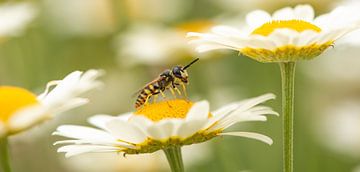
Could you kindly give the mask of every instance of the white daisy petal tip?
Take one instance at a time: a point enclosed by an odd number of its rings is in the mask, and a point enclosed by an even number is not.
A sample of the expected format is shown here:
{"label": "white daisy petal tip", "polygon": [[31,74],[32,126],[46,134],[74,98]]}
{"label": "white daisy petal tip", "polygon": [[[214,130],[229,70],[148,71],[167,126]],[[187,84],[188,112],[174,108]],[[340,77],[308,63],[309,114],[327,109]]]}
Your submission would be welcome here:
{"label": "white daisy petal tip", "polygon": [[279,118],[280,114],[278,112],[274,111],[271,111],[266,114],[278,116]]}
{"label": "white daisy petal tip", "polygon": [[265,11],[261,10],[256,10],[251,12],[246,15],[246,21],[252,28],[258,27],[265,23],[272,20],[270,14]]}
{"label": "white daisy petal tip", "polygon": [[187,114],[186,119],[187,120],[204,120],[208,118],[209,111],[210,107],[209,102],[205,100],[202,101],[198,102],[197,102],[193,105],[192,106]]}
{"label": "white daisy petal tip", "polygon": [[224,133],[219,133],[219,135],[230,136],[236,136],[249,138],[257,140],[265,143],[269,145],[272,145],[273,144],[273,140],[269,137],[265,135],[260,134],[251,132],[228,132]]}
{"label": "white daisy petal tip", "polygon": [[272,93],[267,93],[259,97],[263,97],[261,98],[265,99],[265,101],[269,100],[276,99],[276,95]]}

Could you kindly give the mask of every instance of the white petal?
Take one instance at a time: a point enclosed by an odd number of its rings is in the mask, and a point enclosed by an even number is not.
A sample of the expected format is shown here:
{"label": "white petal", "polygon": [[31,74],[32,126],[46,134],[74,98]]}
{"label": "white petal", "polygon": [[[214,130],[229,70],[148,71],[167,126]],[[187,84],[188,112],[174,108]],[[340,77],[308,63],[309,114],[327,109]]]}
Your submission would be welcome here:
{"label": "white petal", "polygon": [[316,32],[311,30],[308,30],[301,32],[299,36],[299,40],[298,38],[296,45],[297,46],[299,47],[313,44],[317,37],[318,37],[319,33]]}
{"label": "white petal", "polygon": [[306,20],[307,21],[311,22],[314,18],[314,8],[313,10],[312,6],[308,5],[297,5],[294,10],[294,14],[296,19]]}
{"label": "white petal", "polygon": [[74,98],[72,99],[67,100],[69,101],[62,103],[64,104],[59,104],[59,106],[48,107],[52,114],[58,114],[77,107],[87,104],[89,101],[88,99],[84,98]]}
{"label": "white petal", "polygon": [[224,46],[229,47],[238,48],[242,47],[242,41],[243,41],[241,37],[237,37],[223,36],[215,34],[207,33],[197,33],[191,32],[186,35],[189,37],[198,37],[200,40],[205,41],[208,43],[221,45]]}
{"label": "white petal", "polygon": [[244,36],[245,34],[247,35],[248,33],[245,33],[238,29],[233,27],[222,25],[218,26],[216,26],[212,28],[211,29],[212,32],[219,35],[223,36],[236,37]]}
{"label": "white petal", "polygon": [[104,129],[105,129],[105,126],[107,122],[117,117],[109,115],[103,114],[97,114],[99,115],[95,115],[89,118],[88,121],[91,124],[99,128]]}
{"label": "white petal", "polygon": [[256,121],[265,121],[267,120],[266,116],[260,116],[250,112],[246,111],[247,112],[234,112],[220,119],[209,128],[205,129],[208,131],[206,132],[212,132],[218,130],[224,130],[239,122]]}
{"label": "white petal", "polygon": [[31,106],[23,108],[14,113],[8,122],[8,129],[14,131],[19,131],[32,127],[37,124],[40,123],[49,118],[51,118],[50,113],[50,112],[46,107],[39,105],[34,105],[36,106]]}
{"label": "white petal", "polygon": [[[261,96],[250,99],[236,103],[232,103],[228,108],[229,109],[225,109],[217,111],[218,115],[212,118],[211,118],[207,124],[205,129],[209,132],[211,132],[220,129],[224,129],[236,123],[241,121],[260,120],[264,120],[264,117],[251,117],[254,116],[259,116],[255,114],[257,113],[251,113],[251,108],[265,101],[276,98],[275,97],[275,95],[271,94],[266,94]],[[206,128],[209,127],[211,128]]]}
{"label": "white petal", "polygon": [[[65,77],[63,80],[49,82],[46,89],[44,93],[38,96],[38,100],[44,105],[50,108],[60,109],[58,108],[64,106],[70,107],[69,106],[75,107],[74,104],[67,104],[70,102],[76,102],[77,106],[80,101],[79,96],[84,93],[88,91],[98,87],[103,84],[95,79],[102,75],[103,71],[93,70],[89,70],[84,73],[79,71],[73,72]],[[56,85],[56,87],[49,92],[49,87],[53,86]]]}
{"label": "white petal", "polygon": [[256,10],[251,12],[246,15],[246,21],[249,26],[250,24],[250,27],[255,28],[260,26],[267,22],[271,21],[271,17],[270,14],[262,10]]}
{"label": "white petal", "polygon": [[238,107],[237,111],[244,111],[252,107],[262,103],[269,100],[274,99],[275,99],[276,96],[274,94],[270,93],[266,94],[253,98],[249,99],[248,99],[244,101],[243,102],[240,107]]}
{"label": "white petal", "polygon": [[213,50],[228,49],[237,51],[238,49],[231,47],[221,45],[211,44],[213,45],[209,44],[207,45],[201,45],[196,47],[195,50],[200,53],[211,51]]}
{"label": "white petal", "polygon": [[128,120],[129,122],[129,120],[133,115],[133,113],[132,112],[128,112],[128,113],[121,114],[116,117],[116,118],[127,122]]}
{"label": "white petal", "polygon": [[271,145],[273,144],[273,140],[269,137],[261,134],[249,132],[229,132],[225,133],[221,133],[218,135],[222,135],[237,136],[249,138],[255,139],[263,142],[267,144]]}
{"label": "white petal", "polygon": [[213,112],[212,113],[213,117],[210,118],[207,123],[202,129],[207,129],[213,125],[218,121],[223,118],[227,115],[234,111],[238,108],[244,103],[247,102],[245,101],[247,100],[243,101],[231,103],[222,107],[218,109]]}
{"label": "white petal", "polygon": [[114,146],[126,148],[135,148],[135,146],[122,142],[116,141],[107,141],[89,140],[61,140],[63,141],[58,141],[53,144],[53,145],[66,144],[84,145],[91,145],[108,146]]}
{"label": "white petal", "polygon": [[159,122],[154,124],[154,125],[148,127],[147,130],[146,130],[150,137],[154,139],[159,140],[166,139],[174,135],[175,131],[176,130],[178,126],[176,121],[174,120],[166,120],[166,119]]}
{"label": "white petal", "polygon": [[146,135],[136,126],[128,122],[118,119],[114,119],[106,123],[106,127],[108,131],[109,132],[115,137],[123,141],[137,144],[140,143],[144,142],[146,138]]}
{"label": "white petal", "polygon": [[324,33],[320,35],[316,41],[317,44],[323,44],[329,42],[334,41],[348,33],[352,31],[352,29],[348,28],[350,29],[342,29],[332,30]]}
{"label": "white petal", "polygon": [[288,7],[284,8],[283,8],[274,12],[272,16],[272,19],[275,20],[290,20],[295,19],[294,10],[292,8]]}
{"label": "white petal", "polygon": [[181,124],[179,127],[176,135],[183,139],[187,138],[191,136],[202,129],[205,124],[206,124],[207,120],[194,120],[190,121],[187,121]]}
{"label": "white petal", "polygon": [[149,126],[154,124],[155,123],[146,117],[142,115],[132,115],[131,118],[130,117],[128,121],[133,124],[139,126],[137,127],[145,128]]}
{"label": "white petal", "polygon": [[297,36],[298,38],[299,33],[296,31],[289,29],[275,29],[269,36],[268,35],[269,39],[273,40],[277,47],[280,47],[288,45],[295,45],[295,41],[294,41]]}
{"label": "white petal", "polygon": [[73,125],[61,125],[63,126],[59,126],[55,132],[52,134],[55,135],[77,139],[92,140],[96,140],[101,141],[99,140],[108,141],[113,141],[116,139],[113,137],[108,133],[104,131],[97,129],[89,127]]}
{"label": "white petal", "polygon": [[359,15],[358,8],[349,6],[342,6],[335,8],[331,13],[325,14],[318,17],[314,20],[314,23],[325,31],[331,30],[334,29],[344,28],[353,25],[359,25],[360,20],[359,22],[360,17]]}
{"label": "white petal", "polygon": [[68,145],[66,146],[60,147],[58,150],[58,152],[66,152],[65,157],[68,158],[72,156],[78,155],[86,153],[95,152],[116,152],[121,150],[121,148],[109,146],[105,146],[89,145]]}
{"label": "white petal", "polygon": [[248,111],[255,115],[272,115],[279,116],[279,113],[276,112],[272,110],[272,108],[264,106],[260,106],[252,108]]}
{"label": "white petal", "polygon": [[203,120],[207,119],[210,111],[209,110],[209,105],[208,101],[202,101],[198,102],[194,103],[191,108],[187,114],[186,119],[187,120],[191,121],[192,120]]}
{"label": "white petal", "polygon": [[258,35],[253,35],[248,38],[249,39],[244,40],[243,46],[246,48],[250,47],[251,48],[258,48],[271,50],[276,48],[276,45],[273,40],[272,40],[267,37],[262,36]]}

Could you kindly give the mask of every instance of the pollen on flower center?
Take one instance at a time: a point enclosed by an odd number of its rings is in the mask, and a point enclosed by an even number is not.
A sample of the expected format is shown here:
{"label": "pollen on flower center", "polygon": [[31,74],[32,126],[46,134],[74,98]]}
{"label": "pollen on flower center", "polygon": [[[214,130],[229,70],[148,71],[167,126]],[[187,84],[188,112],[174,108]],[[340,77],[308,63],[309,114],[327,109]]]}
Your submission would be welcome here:
{"label": "pollen on flower center", "polygon": [[316,32],[320,32],[321,30],[322,29],[306,21],[300,20],[281,20],[279,21],[273,21],[266,23],[259,27],[254,30],[251,34],[253,35],[257,34],[258,35],[268,36],[269,35],[276,29],[282,29],[280,28],[287,29],[285,28],[294,30],[298,32],[302,32],[306,30],[311,30]]}
{"label": "pollen on flower center", "polygon": [[32,93],[22,88],[15,87],[9,86],[0,86],[0,121],[6,122],[15,112],[24,107],[31,105],[37,104],[38,102],[36,96]]}
{"label": "pollen on flower center", "polygon": [[193,104],[192,102],[187,100],[181,99],[176,99],[172,100],[168,100],[155,103],[148,104],[137,110],[134,114],[139,115],[143,115],[152,120],[153,121],[159,121],[163,119],[170,118],[185,118],[188,112],[192,106]]}

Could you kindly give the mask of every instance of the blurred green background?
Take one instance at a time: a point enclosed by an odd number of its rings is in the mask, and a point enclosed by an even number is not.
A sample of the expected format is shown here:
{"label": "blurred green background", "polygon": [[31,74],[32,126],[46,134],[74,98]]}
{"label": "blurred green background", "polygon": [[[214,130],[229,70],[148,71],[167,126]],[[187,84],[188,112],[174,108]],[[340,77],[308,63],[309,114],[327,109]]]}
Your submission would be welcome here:
{"label": "blurred green background", "polygon": [[[66,160],[63,154],[56,153],[56,147],[51,144],[61,138],[50,135],[59,124],[78,124],[87,125],[86,118],[97,113],[118,114],[133,110],[134,99],[130,95],[163,70],[175,64],[186,64],[194,57],[202,57],[201,61],[189,69],[190,81],[188,96],[194,101],[204,99],[209,100],[213,109],[230,102],[256,96],[269,92],[275,93],[279,98],[267,104],[280,112],[280,74],[277,64],[262,64],[241,56],[235,52],[223,51],[201,54],[195,53],[184,37],[187,31],[205,31],[213,24],[229,24],[241,26],[244,16],[248,12],[255,9],[264,9],[270,12],[285,6],[293,6],[299,3],[310,3],[316,8],[317,15],[329,11],[345,1],[336,0],[157,0],[49,0],[13,1],[8,2],[32,2],[37,10],[37,16],[27,27],[23,35],[4,39],[0,46],[0,85],[12,85],[24,87],[35,92],[41,92],[48,81],[62,78],[73,70],[104,69],[106,74],[102,79],[105,84],[103,89],[87,94],[92,103],[61,115],[55,119],[33,129],[10,138],[12,165],[15,172],[80,172],[84,171],[125,172],[148,172],[169,171],[163,155],[135,156],[124,157],[115,155],[84,155]],[[355,131],[360,131],[360,73],[359,44],[343,41],[315,60],[298,63],[296,83],[295,144],[295,172],[358,172],[360,163],[360,133]],[[275,143],[271,146],[256,141],[240,138],[217,138],[206,144],[202,144],[191,150],[190,156],[185,156],[185,165],[188,172],[279,172],[282,168],[282,154],[281,117],[270,116],[267,122],[248,123],[235,126],[247,131],[256,131],[272,137]]]}

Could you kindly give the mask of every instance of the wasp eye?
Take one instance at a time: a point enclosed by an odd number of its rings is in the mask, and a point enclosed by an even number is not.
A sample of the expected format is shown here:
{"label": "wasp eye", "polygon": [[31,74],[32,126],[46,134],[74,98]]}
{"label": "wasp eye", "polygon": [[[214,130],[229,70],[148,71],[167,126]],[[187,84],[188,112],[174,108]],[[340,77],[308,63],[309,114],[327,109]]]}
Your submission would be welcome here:
{"label": "wasp eye", "polygon": [[181,74],[182,70],[181,67],[177,66],[173,68],[173,73],[176,77],[181,78],[182,75]]}

